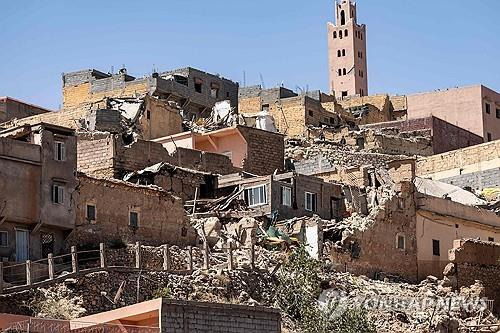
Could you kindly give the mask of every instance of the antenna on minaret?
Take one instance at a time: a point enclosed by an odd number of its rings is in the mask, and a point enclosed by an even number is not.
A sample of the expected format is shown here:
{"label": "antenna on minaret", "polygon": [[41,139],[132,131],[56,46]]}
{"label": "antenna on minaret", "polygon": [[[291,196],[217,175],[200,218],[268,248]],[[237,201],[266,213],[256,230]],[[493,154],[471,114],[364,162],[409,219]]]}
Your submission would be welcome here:
{"label": "antenna on minaret", "polygon": [[259,74],[261,82],[262,89],[266,90],[265,89],[265,86],[263,76],[260,72]]}

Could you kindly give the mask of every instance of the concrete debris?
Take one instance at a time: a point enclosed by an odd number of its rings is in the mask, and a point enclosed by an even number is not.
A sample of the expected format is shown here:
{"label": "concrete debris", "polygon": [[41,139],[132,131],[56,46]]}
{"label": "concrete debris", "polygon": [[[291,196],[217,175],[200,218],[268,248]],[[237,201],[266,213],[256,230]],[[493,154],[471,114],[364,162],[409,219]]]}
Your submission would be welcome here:
{"label": "concrete debris", "polygon": [[415,177],[414,183],[418,192],[429,195],[449,200],[470,206],[480,206],[488,204],[486,201],[481,199],[471,192],[465,190],[457,186],[445,183],[438,181],[419,177]]}

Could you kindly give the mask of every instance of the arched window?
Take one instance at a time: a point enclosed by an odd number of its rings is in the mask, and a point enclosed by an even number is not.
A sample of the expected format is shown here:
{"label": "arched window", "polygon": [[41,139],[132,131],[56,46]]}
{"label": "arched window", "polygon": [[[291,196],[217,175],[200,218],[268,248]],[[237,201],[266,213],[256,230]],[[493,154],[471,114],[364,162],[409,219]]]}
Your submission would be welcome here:
{"label": "arched window", "polygon": [[343,72],[342,70],[344,76],[345,74],[346,76],[346,68],[343,68]]}
{"label": "arched window", "polygon": [[363,40],[363,35],[360,31],[360,39]]}
{"label": "arched window", "polygon": [[342,56],[345,56],[346,55],[346,51],[344,48],[342,51]]}
{"label": "arched window", "polygon": [[346,28],[344,32],[346,38],[347,36],[348,38],[348,31]]}
{"label": "arched window", "polygon": [[341,12],[341,25],[345,25],[346,23],[345,12],[343,9]]}
{"label": "arched window", "polygon": [[343,36],[343,32],[341,29],[339,32],[339,37],[341,40]]}
{"label": "arched window", "polygon": [[341,52],[342,51],[338,50],[337,55],[339,57],[341,57]]}
{"label": "arched window", "polygon": [[337,38],[337,33],[335,30],[333,33],[333,37],[334,39]]}
{"label": "arched window", "polygon": [[342,74],[342,73],[341,69],[338,69],[338,75],[341,76]]}

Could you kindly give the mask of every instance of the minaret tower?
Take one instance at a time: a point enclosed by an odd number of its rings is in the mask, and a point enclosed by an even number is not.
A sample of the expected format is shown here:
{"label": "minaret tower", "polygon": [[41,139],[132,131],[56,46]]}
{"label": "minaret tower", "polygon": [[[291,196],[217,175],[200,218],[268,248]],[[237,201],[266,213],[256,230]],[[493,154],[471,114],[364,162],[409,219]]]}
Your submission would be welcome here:
{"label": "minaret tower", "polygon": [[366,41],[366,25],[357,25],[357,19],[356,4],[350,0],[337,0],[335,3],[335,24],[328,22],[328,45],[330,93],[334,93],[337,98],[357,95],[364,96],[368,95],[367,64]]}

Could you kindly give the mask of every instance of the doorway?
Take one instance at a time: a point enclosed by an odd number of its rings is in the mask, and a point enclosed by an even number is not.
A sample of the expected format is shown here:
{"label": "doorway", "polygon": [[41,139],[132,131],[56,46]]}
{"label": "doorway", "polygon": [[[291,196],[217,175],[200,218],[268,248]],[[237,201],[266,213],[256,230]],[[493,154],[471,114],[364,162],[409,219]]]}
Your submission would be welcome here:
{"label": "doorway", "polygon": [[28,230],[16,229],[16,261],[21,262],[25,261],[29,259],[29,234]]}

